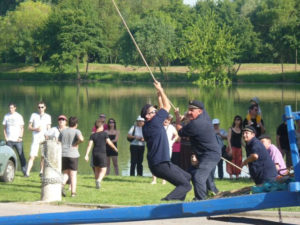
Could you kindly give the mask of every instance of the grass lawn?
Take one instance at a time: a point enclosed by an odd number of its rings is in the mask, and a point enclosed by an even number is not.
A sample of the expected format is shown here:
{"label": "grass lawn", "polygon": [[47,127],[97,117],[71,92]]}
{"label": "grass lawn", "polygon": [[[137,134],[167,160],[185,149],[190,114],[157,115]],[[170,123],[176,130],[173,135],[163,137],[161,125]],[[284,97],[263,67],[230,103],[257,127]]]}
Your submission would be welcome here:
{"label": "grass lawn", "polygon": [[[246,82],[267,82],[271,83],[286,82],[300,82],[300,65],[298,65],[296,69],[294,64],[284,64],[283,69],[284,73],[283,74],[281,64],[266,64],[253,63],[249,64],[242,64],[237,75],[233,81],[241,83]],[[85,64],[80,64],[81,78],[87,80],[107,81],[130,82],[152,82],[152,79],[146,67],[142,66],[131,66],[133,65],[126,66],[118,64],[99,64],[91,63],[89,66],[89,73],[87,77],[85,75]],[[0,80],[16,80],[39,81],[76,80],[77,76],[75,72],[75,68],[71,67],[66,70],[64,74],[51,73],[49,66],[43,65],[7,64],[0,64]],[[157,79],[161,81],[178,82],[192,82],[198,79],[197,71],[189,76],[186,75],[189,70],[188,66],[172,66],[164,68],[165,74],[161,74],[158,67],[151,67],[151,69]],[[239,65],[235,65],[236,69]]]}
{"label": "grass lawn", "polygon": [[[164,203],[167,203],[159,200],[166,196],[175,187],[168,183],[162,186],[160,178],[156,185],[150,185],[151,179],[150,177],[132,177],[110,176],[106,177],[103,182],[100,190],[95,189],[95,182],[92,175],[78,175],[77,193],[76,197],[70,197],[70,191],[66,191],[67,197],[63,198],[62,202],[56,203],[59,204],[75,203],[105,205],[114,205],[133,206]],[[0,183],[0,187],[1,193],[0,198],[0,202],[28,202],[39,201],[41,198],[41,182],[38,173],[33,172],[29,178],[24,178],[21,174],[21,172],[17,172],[15,179],[12,183]],[[253,185],[253,182],[246,178],[237,180],[232,180],[226,179],[220,180],[216,179],[216,185],[220,191],[224,191],[238,189],[244,187]],[[300,211],[300,207],[292,207],[288,208],[284,208],[284,210],[293,211]],[[186,201],[192,201],[193,197],[193,191],[190,191],[187,196]]]}

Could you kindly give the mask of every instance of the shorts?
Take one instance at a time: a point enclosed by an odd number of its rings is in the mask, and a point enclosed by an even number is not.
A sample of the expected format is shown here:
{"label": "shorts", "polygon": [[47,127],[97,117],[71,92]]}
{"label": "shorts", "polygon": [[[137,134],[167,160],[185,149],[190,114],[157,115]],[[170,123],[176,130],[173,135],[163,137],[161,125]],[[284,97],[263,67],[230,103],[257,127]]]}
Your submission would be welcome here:
{"label": "shorts", "polygon": [[45,140],[44,136],[39,136],[39,135],[37,136],[33,136],[33,140],[31,146],[30,153],[30,157],[36,157],[38,156],[38,152],[41,145],[41,155],[43,158],[44,154],[44,145],[42,144]]}
{"label": "shorts", "polygon": [[77,171],[78,169],[78,158],[62,157],[62,171],[67,170],[72,170]]}

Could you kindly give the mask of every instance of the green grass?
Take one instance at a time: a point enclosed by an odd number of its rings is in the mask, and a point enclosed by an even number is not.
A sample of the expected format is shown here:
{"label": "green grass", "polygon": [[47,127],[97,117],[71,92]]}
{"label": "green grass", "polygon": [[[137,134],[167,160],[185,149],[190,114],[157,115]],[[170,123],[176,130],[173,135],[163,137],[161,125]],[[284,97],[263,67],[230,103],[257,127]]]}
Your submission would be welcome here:
{"label": "green grass", "polygon": [[[299,71],[300,65],[296,72],[293,64],[284,64],[284,76],[281,72],[281,64],[242,64],[240,69],[238,75],[233,78],[233,82],[244,83],[271,83],[288,82],[299,83],[300,81]],[[81,74],[81,79],[88,82],[91,81],[110,82],[114,81],[119,82],[152,82],[152,79],[149,73],[145,67],[131,66],[126,67],[118,64],[90,64],[90,72],[86,78],[84,71],[85,67],[82,63],[80,66]],[[69,68],[65,73],[61,74],[51,72],[49,66],[44,64],[40,65],[36,64],[35,65],[15,64],[0,64],[0,80],[16,80],[20,81],[24,80],[29,81],[73,81],[77,79],[77,76],[73,68]],[[192,72],[191,76],[187,76],[188,68],[183,66],[181,67],[172,66],[167,68],[166,72],[164,75],[159,72],[158,68],[152,68],[153,73],[156,78],[161,81],[176,82],[188,82],[192,83],[198,79],[198,75]]]}
{"label": "green grass", "polygon": [[[156,185],[150,185],[151,177],[135,177],[107,176],[102,183],[101,189],[99,190],[95,189],[95,182],[92,174],[88,175],[82,175],[78,174],[77,194],[75,198],[70,197],[71,193],[66,189],[67,197],[63,198],[58,204],[78,203],[82,204],[109,205],[137,206],[142,205],[166,203],[159,200],[166,196],[170,191],[174,189],[174,186],[168,183],[162,186],[160,178]],[[17,173],[15,179],[12,183],[0,183],[0,187],[1,193],[0,198],[0,202],[30,202],[39,201],[41,198],[41,182],[38,173],[33,172],[29,178],[24,178],[19,171]],[[224,191],[238,189],[244,187],[253,185],[253,182],[245,178],[237,180],[232,180],[226,179],[220,180],[216,179],[216,185],[220,191]],[[187,196],[186,201],[188,202],[193,200],[193,191],[190,191]],[[290,211],[300,211],[300,207],[291,207],[283,209]]]}

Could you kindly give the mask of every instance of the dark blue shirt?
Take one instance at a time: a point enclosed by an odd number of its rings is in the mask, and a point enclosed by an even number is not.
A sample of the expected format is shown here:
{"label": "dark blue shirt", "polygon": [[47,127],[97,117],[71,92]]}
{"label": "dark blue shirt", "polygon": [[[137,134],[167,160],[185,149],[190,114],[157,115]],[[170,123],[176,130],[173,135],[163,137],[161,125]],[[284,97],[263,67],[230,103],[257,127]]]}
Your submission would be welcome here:
{"label": "dark blue shirt", "polygon": [[257,185],[258,184],[262,184],[262,183],[275,180],[277,175],[277,171],[274,163],[271,158],[269,154],[262,143],[255,137],[253,139],[249,141],[246,145],[246,149],[247,157],[248,157],[252,154],[256,154],[258,155],[258,159],[256,161],[249,163],[249,169],[251,177]]}
{"label": "dark blue shirt", "polygon": [[206,111],[203,108],[203,112],[195,119],[190,121],[187,125],[183,126],[181,130],[178,132],[180,137],[189,137],[194,151],[196,151],[198,157],[205,157],[209,158],[216,159],[221,157],[221,148],[218,143],[216,137],[214,129],[210,118]]}
{"label": "dark blue shirt", "polygon": [[168,118],[169,113],[165,110],[164,109],[160,109],[156,114],[150,121],[146,121],[146,122],[142,129],[143,132],[143,136],[147,144],[148,153],[147,154],[147,158],[149,167],[156,165],[162,162],[170,161],[169,150],[169,145],[167,136],[166,131],[163,125],[164,120]]}

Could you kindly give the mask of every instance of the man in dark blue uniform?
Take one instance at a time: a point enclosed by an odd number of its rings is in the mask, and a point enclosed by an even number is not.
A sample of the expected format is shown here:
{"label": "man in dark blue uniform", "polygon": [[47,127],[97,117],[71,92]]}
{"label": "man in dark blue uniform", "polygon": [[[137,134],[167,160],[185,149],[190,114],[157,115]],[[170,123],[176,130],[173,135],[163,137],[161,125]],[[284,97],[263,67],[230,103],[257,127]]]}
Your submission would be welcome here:
{"label": "man in dark blue uniform", "polygon": [[184,137],[189,137],[191,142],[192,150],[196,153],[199,164],[198,168],[194,171],[192,179],[194,187],[195,196],[194,200],[204,200],[207,195],[207,188],[206,183],[209,177],[211,172],[216,166],[220,160],[221,154],[221,149],[217,142],[213,126],[210,118],[206,111],[202,102],[195,100],[189,102],[188,110],[187,115],[190,121],[186,126],[182,126],[180,121],[181,117],[178,110],[175,111],[176,117],[176,127],[178,131],[179,136]]}
{"label": "man in dark blue uniform", "polygon": [[190,183],[191,175],[172,163],[171,163],[170,159],[169,150],[169,144],[167,136],[166,131],[163,125],[164,121],[168,118],[170,107],[171,107],[168,99],[164,92],[164,91],[159,82],[155,82],[154,85],[158,92],[158,100],[160,108],[158,111],[153,105],[147,104],[143,107],[141,111],[141,115],[146,121],[143,127],[143,135],[146,142],[148,151],[147,156],[148,163],[150,170],[154,176],[164,179],[176,186],[176,188],[164,198],[162,199],[167,201],[172,200],[184,200],[188,191],[192,188]]}
{"label": "man in dark blue uniform", "polygon": [[275,181],[277,174],[276,167],[269,154],[262,143],[255,137],[256,131],[253,126],[246,126],[243,130],[243,138],[246,143],[246,148],[247,158],[243,161],[242,166],[249,165],[249,170],[251,178],[253,179],[256,185],[262,184],[265,182]]}

